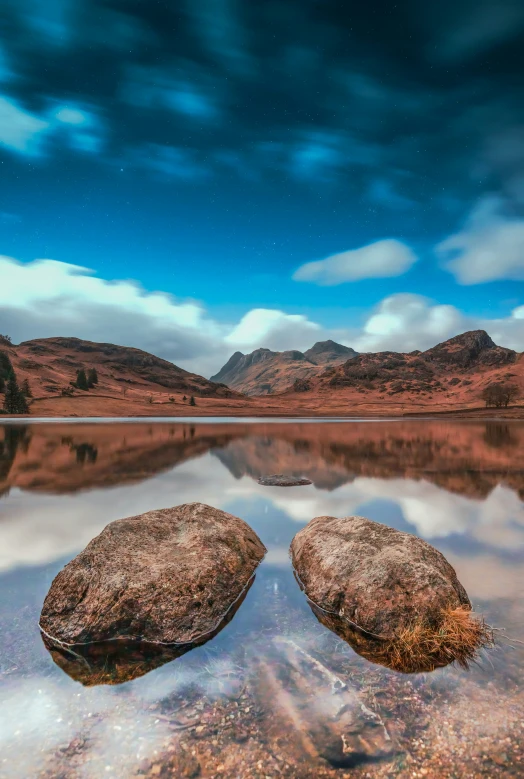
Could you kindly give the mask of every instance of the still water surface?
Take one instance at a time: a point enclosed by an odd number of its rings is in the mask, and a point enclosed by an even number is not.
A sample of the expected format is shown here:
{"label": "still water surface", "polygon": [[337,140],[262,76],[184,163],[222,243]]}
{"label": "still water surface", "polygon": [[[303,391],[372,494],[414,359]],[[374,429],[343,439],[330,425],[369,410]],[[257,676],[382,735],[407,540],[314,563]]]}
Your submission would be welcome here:
{"label": "still water surface", "polygon": [[[248,423],[178,422],[6,424],[0,432],[0,777],[222,777],[441,777],[522,776],[524,772],[524,603],[524,426],[516,422],[446,422],[424,421]],[[42,603],[55,574],[113,519],[192,501],[208,503],[247,520],[269,550],[249,593],[230,623],[211,641],[185,655],[119,685],[81,685],[56,665],[41,640],[37,624]],[[369,663],[317,621],[293,577],[287,550],[295,533],[315,516],[360,514],[422,537],[442,551],[454,566],[473,603],[497,630],[498,641],[469,672],[450,667],[428,674],[405,676]],[[309,477],[313,484],[294,488],[260,487],[256,478],[275,472]],[[359,738],[361,757],[348,764],[344,743]],[[370,720],[378,721],[387,746],[370,736]]]}

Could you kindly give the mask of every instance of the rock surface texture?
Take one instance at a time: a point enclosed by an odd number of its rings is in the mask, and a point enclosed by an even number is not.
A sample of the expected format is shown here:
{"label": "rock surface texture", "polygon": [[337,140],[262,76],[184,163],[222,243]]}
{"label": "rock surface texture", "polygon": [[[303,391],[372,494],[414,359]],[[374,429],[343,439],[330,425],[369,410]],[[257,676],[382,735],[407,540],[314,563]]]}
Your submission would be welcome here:
{"label": "rock surface texture", "polygon": [[266,550],[256,534],[244,521],[220,510],[200,503],[190,503],[112,522],[75,558],[55,578],[44,602],[40,622],[43,632],[57,641],[70,645],[124,638],[155,642],[197,645],[209,639],[217,630],[251,582],[252,577]]}
{"label": "rock surface texture", "polygon": [[291,552],[295,572],[319,620],[351,644],[356,651],[371,660],[401,671],[428,671],[456,660],[466,666],[487,639],[488,632],[483,622],[472,617],[470,601],[453,568],[440,552],[424,541],[414,536],[358,516],[338,518],[324,516],[314,519],[293,538]]}

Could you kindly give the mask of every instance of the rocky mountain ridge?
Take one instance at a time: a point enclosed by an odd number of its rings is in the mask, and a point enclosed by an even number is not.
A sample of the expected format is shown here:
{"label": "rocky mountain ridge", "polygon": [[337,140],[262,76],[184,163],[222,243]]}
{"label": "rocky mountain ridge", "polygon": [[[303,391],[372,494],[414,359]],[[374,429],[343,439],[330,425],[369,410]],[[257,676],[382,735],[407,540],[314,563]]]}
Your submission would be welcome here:
{"label": "rocky mountain ridge", "polygon": [[237,350],[218,373],[211,377],[211,381],[219,381],[236,390],[249,395],[259,395],[280,392],[286,389],[296,380],[303,380],[315,374],[322,367],[339,364],[354,357],[357,353],[349,347],[327,340],[316,344],[305,352],[290,350],[278,352],[263,347],[245,355]]}
{"label": "rocky mountain ridge", "polygon": [[237,351],[212,380],[219,380],[231,387],[248,395],[319,392],[347,389],[384,398],[401,393],[413,393],[422,397],[437,393],[446,395],[451,388],[454,393],[482,382],[490,371],[501,371],[506,368],[506,373],[497,373],[494,378],[501,381],[513,379],[510,367],[520,361],[519,352],[496,345],[486,331],[478,330],[460,334],[422,352],[418,350],[408,353],[388,351],[358,354],[355,350],[332,341],[319,342],[304,353],[295,351],[275,352],[268,349],[258,349],[246,356]]}
{"label": "rocky mountain ridge", "polygon": [[470,387],[479,394],[481,387],[491,381],[512,381],[520,375],[511,368],[519,362],[521,355],[513,350],[497,346],[485,331],[479,330],[464,333],[439,344],[423,352],[400,353],[389,351],[373,353],[362,353],[338,366],[327,368],[308,379],[305,386],[303,382],[293,384],[287,392],[327,391],[349,389],[383,398],[397,394],[409,393],[413,395],[430,396],[436,393],[448,397]]}

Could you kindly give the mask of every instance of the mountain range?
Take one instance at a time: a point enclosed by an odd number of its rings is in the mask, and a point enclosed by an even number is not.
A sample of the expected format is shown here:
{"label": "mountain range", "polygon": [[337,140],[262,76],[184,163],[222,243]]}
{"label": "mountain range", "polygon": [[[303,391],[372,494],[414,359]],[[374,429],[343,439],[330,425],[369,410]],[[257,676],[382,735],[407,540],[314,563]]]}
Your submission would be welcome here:
{"label": "mountain range", "polygon": [[211,377],[211,381],[221,382],[238,391],[248,395],[261,395],[280,392],[288,388],[297,380],[302,380],[317,374],[319,368],[339,365],[357,356],[357,352],[351,348],[330,340],[319,342],[303,353],[296,350],[277,352],[264,348],[260,348],[246,355],[239,351],[235,352],[218,373]]}
{"label": "mountain range", "polygon": [[479,330],[464,333],[427,350],[402,353],[389,351],[359,354],[349,347],[330,341],[319,342],[304,353],[297,351],[272,352],[268,349],[259,349],[247,355],[237,351],[211,380],[223,382],[238,391],[250,395],[261,395],[271,393],[353,389],[358,392],[375,393],[386,398],[396,394],[411,393],[422,396],[433,393],[440,393],[456,387],[464,388],[473,385],[485,370],[499,369],[517,362],[518,355],[515,351],[497,346],[486,332]]}
{"label": "mountain range", "polygon": [[[524,397],[524,362],[522,353],[496,345],[484,330],[465,332],[424,351],[361,353],[332,341],[319,342],[305,352],[258,349],[247,356],[237,351],[211,380],[186,371],[170,362],[138,349],[63,337],[37,339],[16,345],[0,338],[0,352],[9,357],[20,383],[27,379],[32,395],[31,414],[42,416],[265,416],[377,416],[419,413],[474,411],[478,416],[483,405],[480,393],[492,383],[513,384],[517,389],[517,397]],[[77,370],[96,368],[99,382],[87,392],[73,386]],[[197,409],[188,411],[190,396],[195,396]],[[520,414],[516,407],[510,414]]]}

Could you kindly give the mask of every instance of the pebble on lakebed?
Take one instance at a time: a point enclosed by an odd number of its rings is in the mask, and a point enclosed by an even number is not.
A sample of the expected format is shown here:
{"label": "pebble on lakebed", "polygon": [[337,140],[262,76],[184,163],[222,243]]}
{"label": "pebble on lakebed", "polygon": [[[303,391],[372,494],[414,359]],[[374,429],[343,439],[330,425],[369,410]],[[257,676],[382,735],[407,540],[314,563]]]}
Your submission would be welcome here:
{"label": "pebble on lakebed", "polygon": [[255,570],[265,555],[266,549],[254,531],[241,519],[202,503],[190,503],[112,522],[76,557],[56,576],[45,599],[39,624],[46,642],[67,647],[119,639],[183,646],[185,651],[208,640],[222,627],[241,601],[252,582]]}
{"label": "pebble on lakebed", "polygon": [[473,615],[470,601],[453,568],[439,551],[420,538],[359,516],[340,518],[324,516],[314,519],[294,537],[290,549],[296,577],[307,596],[312,609],[319,621],[349,643],[357,653],[371,661],[405,673],[432,671],[455,661],[465,669],[476,658],[481,648],[493,642],[493,632],[480,617]]}
{"label": "pebble on lakebed", "polygon": [[264,486],[278,486],[282,487],[299,486],[303,486],[310,485],[312,482],[308,479],[303,477],[299,477],[281,474],[276,474],[272,475],[259,477],[258,483]]}

